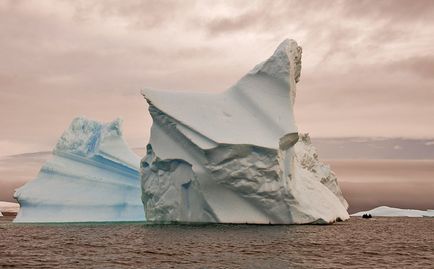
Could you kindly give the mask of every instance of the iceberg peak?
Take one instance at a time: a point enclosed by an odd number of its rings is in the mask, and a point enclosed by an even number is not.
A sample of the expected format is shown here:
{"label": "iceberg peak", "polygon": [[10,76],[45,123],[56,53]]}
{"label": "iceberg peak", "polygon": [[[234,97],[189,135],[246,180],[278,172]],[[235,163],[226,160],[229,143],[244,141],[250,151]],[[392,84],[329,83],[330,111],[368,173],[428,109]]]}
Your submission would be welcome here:
{"label": "iceberg peak", "polygon": [[141,92],[149,105],[149,110],[154,120],[165,121],[167,116],[175,121],[178,129],[194,143],[205,148],[215,147],[217,143],[240,144],[251,144],[271,148],[276,147],[280,138],[288,134],[297,133],[293,112],[293,108],[296,92],[296,82],[300,78],[301,62],[301,48],[294,40],[286,39],[280,44],[272,55],[265,61],[258,65],[244,76],[229,89],[220,93],[176,92],[143,89]]}
{"label": "iceberg peak", "polygon": [[298,82],[300,77],[301,71],[301,60],[302,48],[298,46],[297,42],[291,39],[285,39],[277,48],[274,52],[272,56],[264,62],[257,65],[249,74],[254,74],[263,73],[275,78],[285,81],[286,83],[290,83],[291,78],[296,82]]}
{"label": "iceberg peak", "polygon": [[102,141],[108,137],[118,137],[122,136],[121,126],[122,120],[118,118],[109,123],[102,123],[82,117],[76,117],[71,123],[69,127],[62,135],[54,149],[54,152],[65,152],[74,153],[83,156],[91,155],[98,151],[99,146]]}
{"label": "iceberg peak", "polygon": [[272,56],[265,61],[257,65],[244,77],[243,77],[239,83],[247,83],[251,79],[255,84],[258,77],[268,77],[275,80],[279,84],[281,84],[283,89],[289,93],[290,104],[294,105],[296,93],[296,83],[299,81],[301,72],[301,64],[302,48],[298,46],[297,42],[291,39],[286,39],[277,47]]}

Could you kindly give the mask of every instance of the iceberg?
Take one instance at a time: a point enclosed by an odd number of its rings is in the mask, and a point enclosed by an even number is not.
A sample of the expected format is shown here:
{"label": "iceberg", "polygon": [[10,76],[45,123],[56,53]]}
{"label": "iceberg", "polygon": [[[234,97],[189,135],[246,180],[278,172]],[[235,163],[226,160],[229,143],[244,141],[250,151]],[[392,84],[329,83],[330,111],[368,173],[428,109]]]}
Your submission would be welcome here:
{"label": "iceberg", "polygon": [[361,216],[364,214],[371,214],[372,216],[381,217],[434,217],[434,210],[429,210],[423,211],[425,210],[405,209],[396,208],[385,206],[380,206],[375,208],[368,211],[363,211],[352,214],[351,216]]}
{"label": "iceberg", "polygon": [[81,117],[74,119],[67,130],[63,133],[54,149],[52,158],[44,164],[36,178],[16,190],[14,195],[21,207],[14,222],[88,222],[111,221],[145,221],[145,216],[141,196],[139,165],[141,159],[130,150],[122,137],[121,126],[121,120],[117,119],[110,123],[101,123]]}
{"label": "iceberg", "polygon": [[287,39],[281,43],[270,58],[256,66],[228,90],[217,94],[208,93],[141,90],[149,106],[149,112],[153,120],[146,156],[140,161],[142,200],[148,221],[159,223],[182,222],[280,224],[328,223],[349,218],[347,211],[348,205],[342,194],[335,175],[328,166],[320,162],[307,134],[299,134],[295,122],[293,110],[296,93],[296,84],[299,80],[301,71],[301,49],[294,40]]}
{"label": "iceberg", "polygon": [[293,109],[296,93],[296,84],[300,78],[301,66],[301,49],[294,40],[284,40],[271,57],[254,68],[228,90],[218,94],[171,92],[143,90],[153,121],[146,155],[142,160],[130,150],[123,139],[119,119],[109,123],[101,123],[81,117],[76,118],[62,135],[54,149],[52,158],[43,165],[37,177],[17,190],[14,195],[21,207],[14,222],[86,222],[109,221],[146,221],[150,223],[170,223],[174,222],[284,224],[329,223],[350,218],[347,212],[348,205],[339,187],[336,176],[327,165],[320,162],[317,151],[312,145],[308,134],[299,134],[295,123]]}

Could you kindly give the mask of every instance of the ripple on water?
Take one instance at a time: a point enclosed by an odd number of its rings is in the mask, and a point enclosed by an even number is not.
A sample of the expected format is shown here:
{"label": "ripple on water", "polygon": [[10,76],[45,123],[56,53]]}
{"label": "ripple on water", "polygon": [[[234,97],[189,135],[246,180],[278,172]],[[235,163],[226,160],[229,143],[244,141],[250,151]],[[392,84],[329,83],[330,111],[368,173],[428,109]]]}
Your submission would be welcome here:
{"label": "ripple on water", "polygon": [[333,268],[388,267],[431,268],[434,263],[434,218],[377,218],[368,220],[353,218],[346,222],[325,226],[308,225],[294,226],[222,225],[171,225],[171,226],[135,224],[94,224],[46,225],[14,224],[3,217],[0,221],[0,267],[34,268],[199,268]]}

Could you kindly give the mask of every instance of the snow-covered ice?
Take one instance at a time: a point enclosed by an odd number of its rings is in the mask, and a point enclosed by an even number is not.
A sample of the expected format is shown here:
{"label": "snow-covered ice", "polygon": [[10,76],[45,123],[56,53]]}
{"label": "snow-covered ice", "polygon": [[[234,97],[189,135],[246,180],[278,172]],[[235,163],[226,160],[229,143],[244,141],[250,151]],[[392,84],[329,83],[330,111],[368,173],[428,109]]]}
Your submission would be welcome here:
{"label": "snow-covered ice", "polygon": [[353,216],[361,216],[364,214],[371,214],[372,216],[383,217],[434,217],[434,210],[429,210],[423,211],[425,210],[405,209],[396,208],[385,206],[381,206],[376,208],[375,208],[368,211],[363,211],[350,215]]}
{"label": "snow-covered ice", "polygon": [[227,91],[218,94],[143,90],[143,94],[149,105],[149,111],[153,119],[147,156],[141,161],[142,187],[142,198],[149,221],[160,222],[178,221],[183,222],[260,223],[264,224],[275,223],[287,224],[296,223],[328,223],[349,218],[347,211],[348,204],[343,197],[334,174],[327,165],[321,163],[308,135],[299,135],[295,123],[293,109],[296,92],[296,83],[300,79],[301,65],[301,49],[294,40],[284,40],[270,58],[258,65]]}
{"label": "snow-covered ice", "polygon": [[14,222],[79,222],[102,221],[142,221],[146,219],[141,198],[139,167],[140,158],[130,150],[122,137],[120,119],[104,124],[81,117],[73,120],[70,126],[62,135],[53,151],[53,157],[43,165],[37,177],[15,191],[14,195],[20,204],[21,208]]}

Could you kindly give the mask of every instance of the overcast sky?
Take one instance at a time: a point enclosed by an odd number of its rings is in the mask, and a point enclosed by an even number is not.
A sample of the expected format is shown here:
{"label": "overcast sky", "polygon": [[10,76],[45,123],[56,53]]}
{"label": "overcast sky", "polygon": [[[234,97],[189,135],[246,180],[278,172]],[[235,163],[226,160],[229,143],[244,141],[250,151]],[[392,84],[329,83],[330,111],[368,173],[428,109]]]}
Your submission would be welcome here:
{"label": "overcast sky", "polygon": [[138,91],[144,87],[170,90],[221,91],[227,89],[256,64],[266,59],[284,38],[293,38],[303,47],[302,74],[298,87],[295,111],[297,123],[301,132],[309,132],[316,137],[367,136],[406,137],[434,137],[434,1],[381,1],[196,1],[120,1],[111,0],[89,1],[36,0],[32,1],[0,0],[0,156],[5,155],[51,149],[60,135],[74,117],[80,115],[107,122],[119,116],[124,119],[124,134],[131,147],[143,146],[148,142],[151,120],[147,114],[147,106]]}

